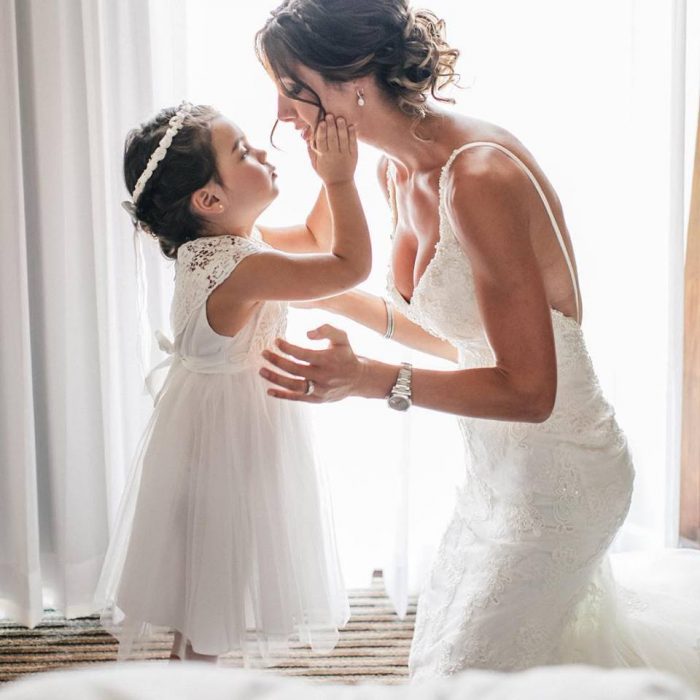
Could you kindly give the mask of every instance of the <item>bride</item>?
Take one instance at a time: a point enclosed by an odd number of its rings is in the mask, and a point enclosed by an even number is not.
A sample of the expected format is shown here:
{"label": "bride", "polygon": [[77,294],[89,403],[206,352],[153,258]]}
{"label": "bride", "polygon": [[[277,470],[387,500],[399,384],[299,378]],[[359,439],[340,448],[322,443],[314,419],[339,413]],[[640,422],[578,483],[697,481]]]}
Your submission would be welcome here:
{"label": "bride", "polygon": [[[379,178],[395,217],[387,302],[358,290],[315,302],[316,306],[349,317],[406,345],[450,359],[459,366],[452,372],[399,367],[355,355],[344,332],[326,324],[308,336],[331,341],[327,350],[312,350],[279,341],[280,353],[268,348],[263,356],[280,371],[260,370],[280,399],[318,403],[356,396],[388,400],[390,407],[405,410],[412,404],[457,415],[466,448],[465,480],[419,603],[409,665],[412,679],[451,674],[466,668],[514,670],[540,665],[580,662],[608,666],[652,666],[678,673],[700,689],[700,554],[687,551],[664,553],[659,561],[619,556],[613,575],[608,549],[628,512],[635,474],[627,442],[598,383],[581,330],[582,308],[574,252],[558,197],[531,154],[516,137],[496,125],[451,112],[442,106],[438,88],[454,80],[458,52],[444,41],[444,25],[429,11],[411,9],[403,0],[285,0],[256,35],[257,53],[279,90],[278,118],[297,127],[307,139],[324,113],[341,114],[356,125],[359,139],[382,150]],[[261,230],[272,245],[300,247],[313,231],[307,250],[330,245],[324,202],[320,199],[306,226],[277,241],[272,230]]]}

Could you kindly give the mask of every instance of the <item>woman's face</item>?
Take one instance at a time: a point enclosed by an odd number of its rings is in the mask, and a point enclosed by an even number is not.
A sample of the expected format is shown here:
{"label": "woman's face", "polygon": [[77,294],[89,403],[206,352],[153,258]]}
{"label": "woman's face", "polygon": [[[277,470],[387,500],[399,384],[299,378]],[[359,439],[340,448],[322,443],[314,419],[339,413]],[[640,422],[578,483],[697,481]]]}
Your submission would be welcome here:
{"label": "woman's face", "polygon": [[[352,82],[327,84],[319,73],[299,63],[293,67],[297,77],[304,82],[316,92],[326,112],[338,116],[343,116],[349,124],[354,124],[358,127],[362,115],[361,108],[357,102],[357,86]],[[285,91],[300,98],[315,101],[315,96],[292,78],[283,76],[280,81],[276,81],[278,92],[278,107],[277,116],[280,121],[292,123],[307,143],[313,134],[319,115],[319,108],[313,104],[289,97]]]}

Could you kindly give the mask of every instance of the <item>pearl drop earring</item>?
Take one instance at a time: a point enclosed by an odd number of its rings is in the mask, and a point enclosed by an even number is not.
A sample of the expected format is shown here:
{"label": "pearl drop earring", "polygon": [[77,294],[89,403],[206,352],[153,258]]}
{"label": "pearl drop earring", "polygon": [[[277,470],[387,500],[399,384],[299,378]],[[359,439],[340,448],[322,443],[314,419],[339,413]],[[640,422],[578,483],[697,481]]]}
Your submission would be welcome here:
{"label": "pearl drop earring", "polygon": [[363,90],[357,88],[356,92],[357,98],[357,102],[358,106],[363,107],[364,107],[365,103],[364,94]]}

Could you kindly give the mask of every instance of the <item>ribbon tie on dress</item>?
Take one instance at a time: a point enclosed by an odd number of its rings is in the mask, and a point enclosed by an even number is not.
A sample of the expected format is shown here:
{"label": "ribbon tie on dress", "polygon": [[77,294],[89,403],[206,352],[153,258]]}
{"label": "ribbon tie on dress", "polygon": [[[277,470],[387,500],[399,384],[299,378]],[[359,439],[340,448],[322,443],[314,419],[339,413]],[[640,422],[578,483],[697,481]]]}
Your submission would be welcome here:
{"label": "ribbon tie on dress", "polygon": [[174,352],[174,343],[158,329],[157,329],[154,334],[158,343],[159,348],[166,353],[171,354]]}
{"label": "ribbon tie on dress", "polygon": [[175,347],[173,342],[158,329],[154,333],[159,349],[169,355],[166,358],[152,368],[145,377],[145,386],[152,398],[155,406],[157,404],[166,382],[162,385],[160,390],[156,392],[153,386],[154,378],[155,373],[161,369],[171,366],[175,356]]}

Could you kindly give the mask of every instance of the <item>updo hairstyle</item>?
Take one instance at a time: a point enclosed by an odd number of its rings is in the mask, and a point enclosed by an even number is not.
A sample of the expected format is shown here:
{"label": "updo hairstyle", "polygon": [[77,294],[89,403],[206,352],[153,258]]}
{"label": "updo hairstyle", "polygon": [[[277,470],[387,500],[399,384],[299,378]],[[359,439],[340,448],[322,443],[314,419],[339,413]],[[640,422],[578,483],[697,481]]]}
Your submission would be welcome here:
{"label": "updo hairstyle", "polygon": [[[210,106],[196,105],[185,117],[181,128],[175,135],[164,157],[147,182],[136,204],[135,213],[141,227],[147,233],[158,239],[163,254],[170,259],[177,259],[177,249],[184,243],[199,237],[206,223],[190,209],[190,195],[211,181],[220,182],[211,135],[211,123],[220,114]],[[124,150],[124,180],[129,193],[133,193],[137,181],[147,166],[149,160],[169,126],[169,121],[177,112],[178,107],[170,107],[162,110],[152,119],[129,132],[126,138]]]}
{"label": "updo hairstyle", "polygon": [[[449,83],[457,83],[459,75],[454,71],[459,52],[445,41],[445,23],[429,10],[411,8],[406,0],[284,0],[272,13],[265,25],[256,35],[255,44],[258,58],[278,80],[283,77],[290,78],[308,90],[317,100],[300,100],[320,107],[319,119],[323,118],[324,111],[318,95],[295,74],[294,65],[298,62],[319,73],[329,83],[346,82],[373,74],[378,85],[402,111],[419,121],[427,115],[426,101],[429,95],[442,102],[455,102],[436,93]],[[302,99],[283,88],[290,98]]]}

